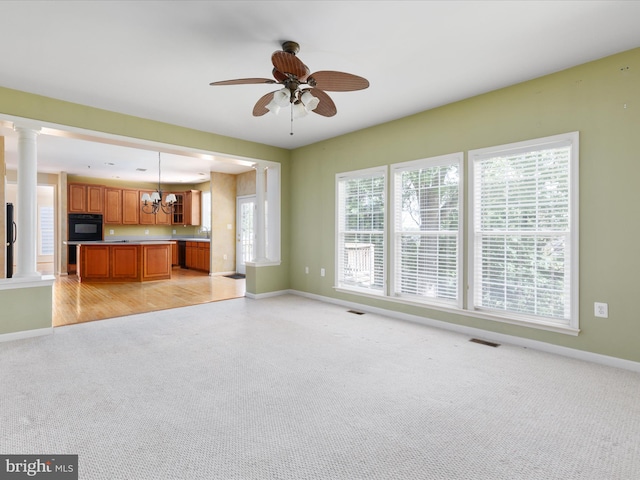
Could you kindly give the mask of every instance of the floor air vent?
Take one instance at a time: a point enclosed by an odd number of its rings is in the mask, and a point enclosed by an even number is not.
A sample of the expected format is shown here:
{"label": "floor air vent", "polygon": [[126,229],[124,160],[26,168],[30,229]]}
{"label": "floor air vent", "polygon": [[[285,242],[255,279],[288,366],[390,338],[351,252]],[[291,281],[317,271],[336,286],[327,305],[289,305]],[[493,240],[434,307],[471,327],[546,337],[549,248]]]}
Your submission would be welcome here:
{"label": "floor air vent", "polygon": [[475,338],[470,339],[470,341],[471,342],[493,347],[498,347],[500,344],[495,343],[479,339]]}
{"label": "floor air vent", "polygon": [[358,315],[362,315],[365,313],[363,312],[353,310],[349,310],[346,312]]}

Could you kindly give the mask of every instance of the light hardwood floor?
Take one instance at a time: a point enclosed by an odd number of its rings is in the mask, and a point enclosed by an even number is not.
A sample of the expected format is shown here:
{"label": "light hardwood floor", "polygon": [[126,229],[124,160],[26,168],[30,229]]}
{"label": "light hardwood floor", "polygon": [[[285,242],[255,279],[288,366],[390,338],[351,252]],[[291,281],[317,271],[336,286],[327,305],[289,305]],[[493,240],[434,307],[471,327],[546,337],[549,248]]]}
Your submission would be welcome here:
{"label": "light hardwood floor", "polygon": [[229,279],[223,276],[210,276],[201,272],[174,267],[171,280],[136,283],[101,284],[91,283],[80,283],[75,275],[57,277],[53,287],[53,327],[134,314],[180,307],[241,297],[245,296],[245,279]]}

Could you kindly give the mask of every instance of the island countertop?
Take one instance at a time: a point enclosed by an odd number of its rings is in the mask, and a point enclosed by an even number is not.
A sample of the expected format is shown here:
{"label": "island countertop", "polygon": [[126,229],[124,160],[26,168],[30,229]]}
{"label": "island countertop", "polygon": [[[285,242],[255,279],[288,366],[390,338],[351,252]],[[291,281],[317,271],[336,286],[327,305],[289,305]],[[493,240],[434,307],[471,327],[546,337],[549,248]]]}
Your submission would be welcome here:
{"label": "island countertop", "polygon": [[62,243],[69,245],[119,245],[123,244],[134,245],[150,245],[159,244],[163,245],[165,244],[169,245],[177,242],[177,240],[110,240],[112,241],[106,240],[102,241],[66,241]]}

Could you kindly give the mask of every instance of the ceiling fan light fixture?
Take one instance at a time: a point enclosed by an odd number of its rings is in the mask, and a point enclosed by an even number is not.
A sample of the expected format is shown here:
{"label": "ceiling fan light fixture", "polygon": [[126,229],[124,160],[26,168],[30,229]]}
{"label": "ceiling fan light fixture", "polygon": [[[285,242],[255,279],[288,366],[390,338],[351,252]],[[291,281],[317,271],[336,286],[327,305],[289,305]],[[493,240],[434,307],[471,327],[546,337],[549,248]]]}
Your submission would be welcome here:
{"label": "ceiling fan light fixture", "polygon": [[296,101],[296,102],[292,104],[292,110],[293,118],[301,118],[307,115],[308,111],[304,104],[300,101]]}
{"label": "ceiling fan light fixture", "polygon": [[288,88],[284,88],[280,90],[279,90],[274,93],[274,99],[280,107],[284,107],[288,105],[290,103],[291,99],[291,93],[289,89]]}
{"label": "ceiling fan light fixture", "polygon": [[319,103],[319,99],[311,94],[309,91],[305,91],[301,96],[300,99],[304,105],[307,111],[313,111],[317,107]]}
{"label": "ceiling fan light fixture", "polygon": [[265,108],[275,115],[277,115],[279,112],[281,108],[277,103],[274,97],[265,107]]}

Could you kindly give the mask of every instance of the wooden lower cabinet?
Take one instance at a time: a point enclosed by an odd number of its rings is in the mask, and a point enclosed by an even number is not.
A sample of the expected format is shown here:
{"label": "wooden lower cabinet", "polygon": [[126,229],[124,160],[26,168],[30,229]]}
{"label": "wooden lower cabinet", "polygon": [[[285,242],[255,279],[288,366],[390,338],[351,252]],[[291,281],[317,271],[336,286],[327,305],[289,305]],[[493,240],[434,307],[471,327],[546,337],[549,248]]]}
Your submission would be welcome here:
{"label": "wooden lower cabinet", "polygon": [[171,248],[167,245],[142,245],[142,255],[143,259],[142,266],[142,281],[166,279],[171,278]]}
{"label": "wooden lower cabinet", "polygon": [[179,263],[178,242],[174,242],[173,241],[171,251],[172,249],[172,264],[173,266],[178,265],[179,265]]}
{"label": "wooden lower cabinet", "polygon": [[186,241],[186,267],[192,269],[204,271],[208,273],[210,270],[210,242],[204,242]]}
{"label": "wooden lower cabinet", "polygon": [[136,282],[171,279],[171,258],[172,242],[157,244],[121,244],[81,245],[77,246],[78,252],[78,277],[81,282]]}
{"label": "wooden lower cabinet", "polygon": [[78,276],[81,279],[92,279],[96,281],[108,281],[110,277],[110,247],[106,245],[84,246],[79,245],[75,247],[77,248]]}
{"label": "wooden lower cabinet", "polygon": [[140,263],[139,246],[135,245],[119,245],[110,247],[111,249],[111,279],[114,281],[140,281]]}

